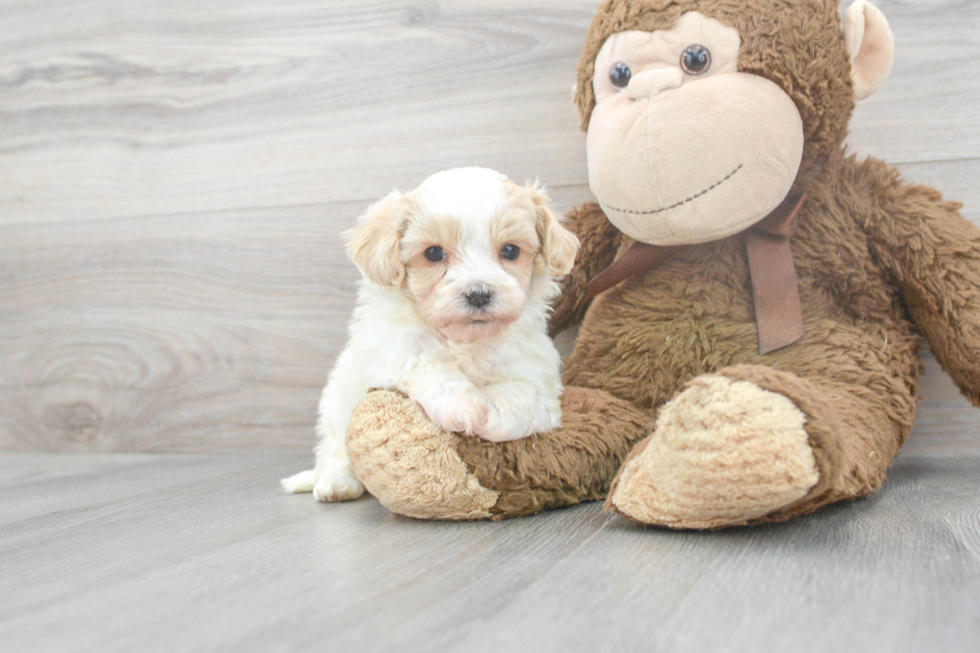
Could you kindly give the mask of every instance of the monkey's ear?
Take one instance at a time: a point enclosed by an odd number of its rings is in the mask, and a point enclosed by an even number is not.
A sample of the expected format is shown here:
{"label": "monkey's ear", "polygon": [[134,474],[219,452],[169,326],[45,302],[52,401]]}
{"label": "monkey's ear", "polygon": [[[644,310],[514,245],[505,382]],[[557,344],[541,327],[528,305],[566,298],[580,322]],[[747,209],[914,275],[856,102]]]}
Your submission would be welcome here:
{"label": "monkey's ear", "polygon": [[363,276],[377,285],[389,289],[399,286],[405,277],[406,269],[400,257],[401,228],[405,220],[403,216],[403,195],[396,191],[369,207],[357,226],[345,233],[349,256]]}
{"label": "monkey's ear", "polygon": [[542,255],[549,268],[551,275],[555,277],[562,277],[568,274],[572,270],[580,244],[576,235],[562,225],[563,218],[552,209],[551,201],[542,188],[535,184],[528,184],[527,189],[535,206],[536,216],[536,228],[542,247]]}
{"label": "monkey's ear", "polygon": [[855,91],[855,100],[862,100],[871,95],[887,78],[892,68],[894,49],[894,38],[887,20],[880,10],[865,0],[856,0],[845,12],[843,20],[843,31],[845,43],[851,66],[851,76]]}

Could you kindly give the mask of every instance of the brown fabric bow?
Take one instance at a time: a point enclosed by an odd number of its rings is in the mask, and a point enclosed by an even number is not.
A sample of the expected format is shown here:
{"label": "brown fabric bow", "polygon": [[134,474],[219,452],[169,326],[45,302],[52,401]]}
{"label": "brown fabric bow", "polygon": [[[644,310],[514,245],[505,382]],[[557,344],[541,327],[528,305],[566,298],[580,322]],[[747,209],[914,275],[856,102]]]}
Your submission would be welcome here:
{"label": "brown fabric bow", "polygon": [[[793,197],[788,197],[767,216],[746,231],[746,244],[759,339],[759,354],[765,354],[789,345],[801,338],[803,334],[802,311],[789,239],[794,234],[799,211],[806,198],[806,193]],[[588,288],[588,299],[592,298],[637,273],[654,268],[690,246],[660,246],[636,242],[629,250],[591,281]]]}

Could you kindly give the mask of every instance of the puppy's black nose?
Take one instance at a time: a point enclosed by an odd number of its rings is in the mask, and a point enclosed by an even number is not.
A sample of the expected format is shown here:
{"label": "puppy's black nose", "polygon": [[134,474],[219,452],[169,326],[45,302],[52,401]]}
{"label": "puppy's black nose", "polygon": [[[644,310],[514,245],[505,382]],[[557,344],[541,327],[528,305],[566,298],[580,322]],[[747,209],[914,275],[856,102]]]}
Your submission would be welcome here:
{"label": "puppy's black nose", "polygon": [[473,308],[480,309],[485,307],[491,303],[493,294],[489,289],[482,287],[468,291],[465,295],[467,305]]}

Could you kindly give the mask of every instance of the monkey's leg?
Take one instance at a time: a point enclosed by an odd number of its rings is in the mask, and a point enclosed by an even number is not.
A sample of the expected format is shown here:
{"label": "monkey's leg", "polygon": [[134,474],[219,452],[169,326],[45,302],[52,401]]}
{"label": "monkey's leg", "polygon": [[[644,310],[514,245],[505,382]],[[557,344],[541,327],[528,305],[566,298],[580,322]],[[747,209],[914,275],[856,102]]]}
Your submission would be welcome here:
{"label": "monkey's leg", "polygon": [[789,519],[835,501],[866,495],[878,489],[911,424],[913,400],[892,402],[876,388],[860,387],[829,379],[805,380],[791,373],[763,366],[741,365],[693,379],[687,388],[661,409],[653,435],[635,447],[611,488],[608,505],[627,517],[643,523],[678,528],[715,528]]}
{"label": "monkey's leg", "polygon": [[498,519],[521,516],[548,509],[604,498],[618,469],[633,446],[651,431],[653,421],[648,414],[602,391],[567,387],[563,399],[563,427],[549,433],[510,442],[494,443],[477,438],[448,433],[437,429],[418,406],[398,392],[373,391],[353,412],[347,436],[348,452],[357,477],[380,502],[395,513],[418,518],[457,520]]}

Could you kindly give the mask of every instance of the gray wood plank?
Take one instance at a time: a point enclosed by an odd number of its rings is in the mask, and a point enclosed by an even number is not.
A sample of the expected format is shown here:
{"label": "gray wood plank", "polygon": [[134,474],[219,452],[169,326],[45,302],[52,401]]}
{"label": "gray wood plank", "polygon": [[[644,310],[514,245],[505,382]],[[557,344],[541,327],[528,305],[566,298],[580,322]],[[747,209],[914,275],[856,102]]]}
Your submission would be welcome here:
{"label": "gray wood plank", "polygon": [[[323,3],[295,1],[274,3],[181,0],[163,3],[111,0],[80,3],[6,1],[0,67],[0,223],[80,220],[373,199],[392,186],[408,186],[420,173],[475,162],[523,177],[541,175],[552,184],[585,183],[584,142],[568,99],[575,68],[596,0],[443,2],[368,0]],[[851,142],[855,148],[900,163],[980,157],[980,81],[971,73],[980,62],[980,5],[949,0],[919,3],[884,0],[880,3],[895,29],[898,48],[892,79],[856,111]]]}
{"label": "gray wood plank", "polygon": [[0,124],[0,222],[58,221],[375,199],[394,186],[409,186],[424,172],[477,163],[507,171],[517,178],[545,176],[554,184],[584,181],[583,141],[568,95],[577,59],[595,2],[444,2],[373,0],[275,3],[184,0],[166,3],[103,1],[83,4],[17,2],[6,8]]}
{"label": "gray wood plank", "polygon": [[980,435],[967,442],[946,441],[932,450],[908,451],[900,457],[885,488],[873,498],[832,507],[782,525],[709,533],[680,533],[637,527],[601,511],[595,504],[502,523],[432,523],[393,517],[372,498],[341,505],[316,504],[307,496],[280,496],[275,479],[299,463],[295,454],[57,456],[48,454],[0,454],[0,650],[13,651],[323,650],[324,646],[362,650],[498,650],[817,651],[974,651],[980,644],[980,540],[978,536]]}

